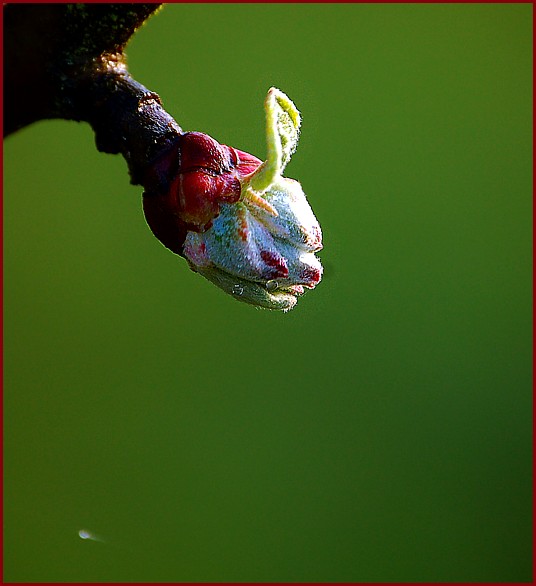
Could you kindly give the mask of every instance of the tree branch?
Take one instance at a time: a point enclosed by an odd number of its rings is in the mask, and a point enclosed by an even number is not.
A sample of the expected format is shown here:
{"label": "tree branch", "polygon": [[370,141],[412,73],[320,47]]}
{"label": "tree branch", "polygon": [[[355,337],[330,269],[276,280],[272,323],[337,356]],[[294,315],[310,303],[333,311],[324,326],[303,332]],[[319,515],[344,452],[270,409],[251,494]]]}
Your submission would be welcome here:
{"label": "tree branch", "polygon": [[9,5],[4,7],[5,29],[5,96],[4,137],[37,120],[48,118],[58,118],[89,122],[95,132],[97,149],[107,153],[121,153],[127,161],[132,183],[143,184],[150,164],[176,143],[183,130],[163,108],[159,96],[134,80],[128,72],[124,50],[129,39],[144,21],[159,8],[160,4],[48,4],[44,5]]}
{"label": "tree branch", "polygon": [[160,97],[133,79],[127,69],[124,48],[133,33],[160,6],[155,4],[49,4],[45,5],[9,5],[5,7],[5,136],[44,117],[88,122],[94,130],[98,150],[108,153],[121,153],[127,161],[132,183],[144,186],[143,207],[147,222],[157,238],[172,251],[186,258],[191,268],[237,299],[258,306],[286,311],[293,307],[305,288],[314,288],[322,277],[322,266],[314,254],[322,248],[320,227],[298,182],[282,177],[282,171],[296,147],[301,118],[292,101],[280,90],[272,87],[265,101],[268,159],[264,164],[254,156],[226,145],[201,132],[183,133],[176,121],[163,109]]}

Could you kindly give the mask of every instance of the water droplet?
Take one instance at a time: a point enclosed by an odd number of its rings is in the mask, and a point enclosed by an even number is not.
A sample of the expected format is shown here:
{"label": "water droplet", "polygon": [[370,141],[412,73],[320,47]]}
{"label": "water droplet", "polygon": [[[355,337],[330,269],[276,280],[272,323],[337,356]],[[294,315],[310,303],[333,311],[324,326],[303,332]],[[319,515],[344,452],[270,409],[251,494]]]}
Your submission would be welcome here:
{"label": "water droplet", "polygon": [[80,529],[78,533],[79,537],[84,540],[90,540],[92,541],[104,543],[104,540],[98,535],[97,535],[90,531],[85,529]]}
{"label": "water droplet", "polygon": [[239,284],[235,284],[232,288],[232,293],[235,295],[240,296],[242,295],[244,291],[243,286]]}
{"label": "water droplet", "polygon": [[266,282],[266,289],[270,292],[271,292],[275,291],[278,287],[279,286],[277,281],[275,280],[270,280]]}

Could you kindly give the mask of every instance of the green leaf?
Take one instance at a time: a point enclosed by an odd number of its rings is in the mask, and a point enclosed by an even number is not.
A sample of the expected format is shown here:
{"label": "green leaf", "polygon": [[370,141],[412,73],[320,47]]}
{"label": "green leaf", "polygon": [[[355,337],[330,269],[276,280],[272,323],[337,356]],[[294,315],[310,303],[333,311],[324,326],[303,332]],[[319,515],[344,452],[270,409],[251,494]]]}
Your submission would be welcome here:
{"label": "green leaf", "polygon": [[301,119],[300,114],[294,104],[287,95],[276,88],[272,87],[269,91],[265,100],[264,106],[266,117],[267,151],[267,159],[252,176],[249,185],[254,191],[262,193],[267,190],[274,181],[280,176],[295,150],[298,142]]}

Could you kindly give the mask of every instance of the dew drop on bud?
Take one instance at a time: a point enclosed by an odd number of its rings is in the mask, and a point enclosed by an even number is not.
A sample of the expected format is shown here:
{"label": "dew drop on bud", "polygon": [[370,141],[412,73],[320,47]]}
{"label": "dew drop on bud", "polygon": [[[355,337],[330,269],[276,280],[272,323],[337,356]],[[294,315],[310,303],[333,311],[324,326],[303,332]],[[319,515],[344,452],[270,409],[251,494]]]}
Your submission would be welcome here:
{"label": "dew drop on bud", "polygon": [[266,287],[267,291],[271,292],[275,291],[278,287],[278,285],[277,281],[273,280],[269,280],[268,282],[267,280]]}
{"label": "dew drop on bud", "polygon": [[234,285],[233,286],[232,291],[234,295],[240,296],[243,294],[244,290],[242,285],[236,284]]}

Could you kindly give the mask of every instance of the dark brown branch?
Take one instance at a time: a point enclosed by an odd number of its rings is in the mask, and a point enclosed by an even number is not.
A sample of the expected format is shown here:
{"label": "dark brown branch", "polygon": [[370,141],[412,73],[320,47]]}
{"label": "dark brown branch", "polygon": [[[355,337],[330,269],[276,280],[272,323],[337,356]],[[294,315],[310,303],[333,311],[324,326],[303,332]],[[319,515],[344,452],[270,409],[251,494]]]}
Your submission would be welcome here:
{"label": "dark brown branch", "polygon": [[121,153],[127,161],[133,183],[144,183],[147,166],[175,143],[182,131],[176,122],[162,107],[160,98],[132,78],[127,69],[124,51],[125,45],[136,30],[161,5],[155,4],[48,4],[44,5],[8,5],[4,7],[5,50],[4,103],[4,136],[40,119],[59,118],[89,122],[95,131],[97,148],[106,153]]}
{"label": "dark brown branch", "polygon": [[90,63],[89,67],[78,69],[72,74],[73,83],[66,95],[66,104],[71,111],[63,111],[64,117],[89,122],[95,132],[96,143],[99,151],[114,154],[121,153],[125,158],[129,167],[132,184],[145,184],[146,169],[165,151],[175,144],[182,131],[173,118],[163,109],[159,96],[134,80],[130,75],[119,55],[104,55],[99,59]]}

